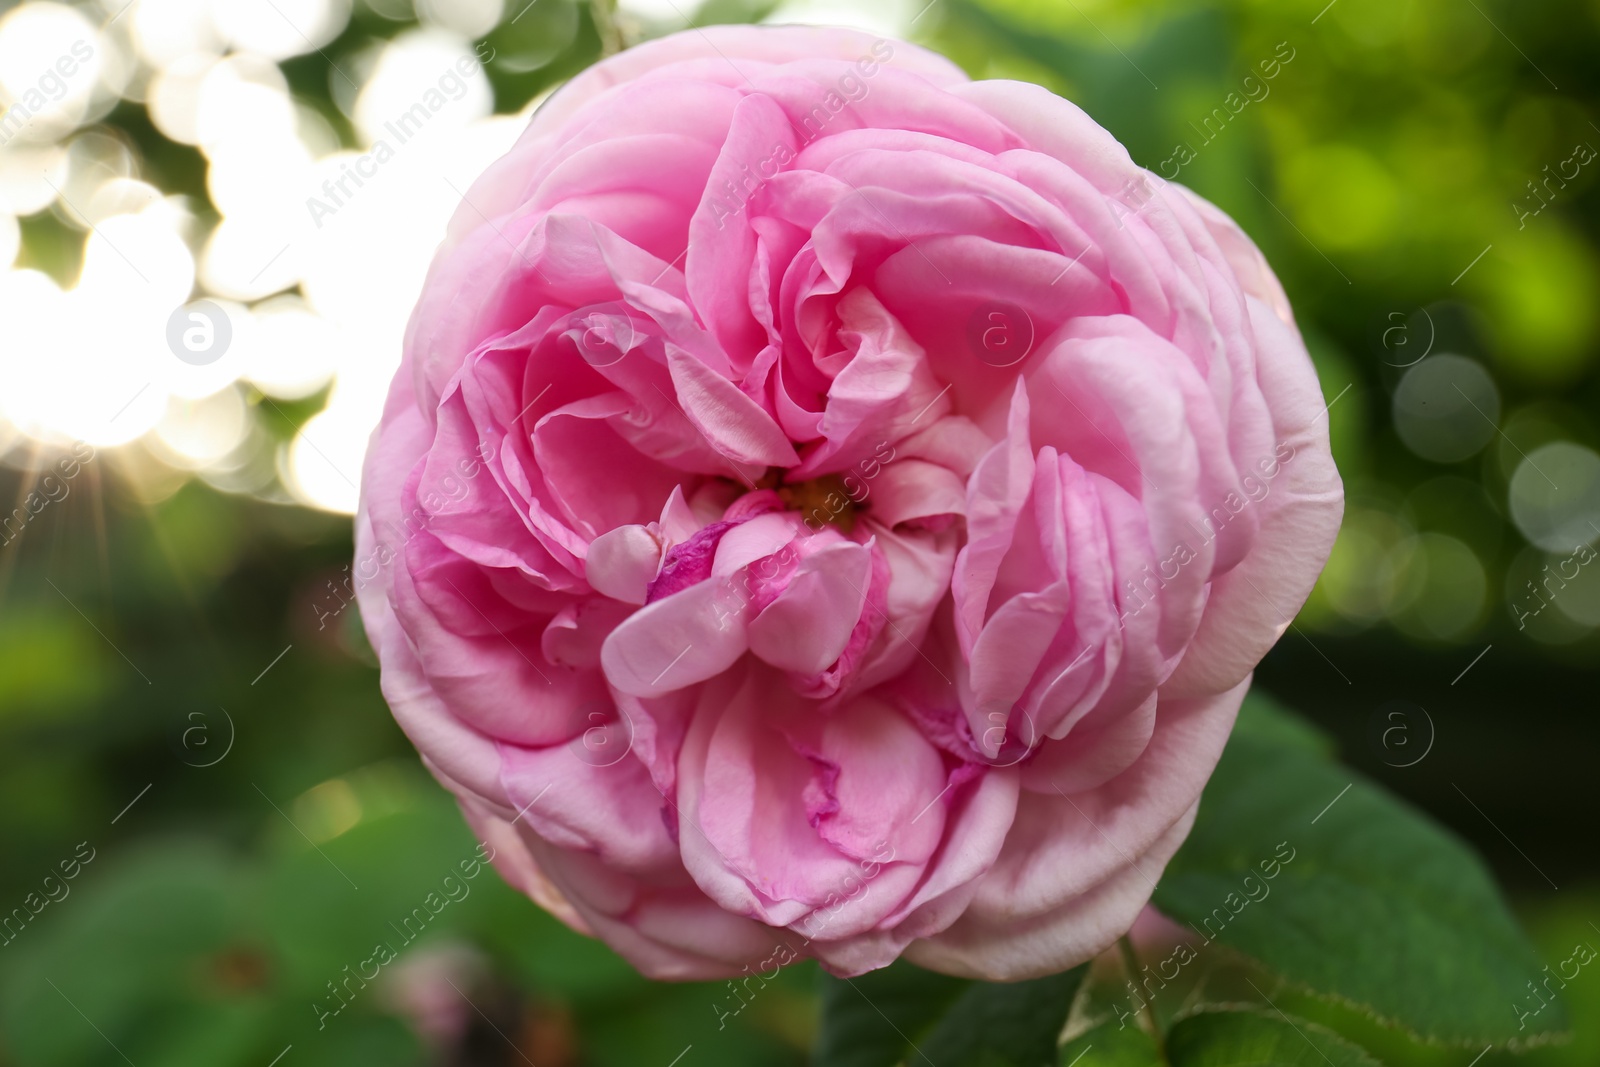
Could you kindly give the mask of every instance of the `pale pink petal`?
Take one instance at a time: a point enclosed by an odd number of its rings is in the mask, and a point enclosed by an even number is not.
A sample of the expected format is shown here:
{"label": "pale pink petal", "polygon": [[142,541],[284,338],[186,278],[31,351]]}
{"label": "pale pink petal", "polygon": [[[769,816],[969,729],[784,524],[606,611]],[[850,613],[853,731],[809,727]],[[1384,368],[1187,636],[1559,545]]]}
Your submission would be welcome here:
{"label": "pale pink petal", "polygon": [[642,525],[628,524],[603,533],[590,544],[585,561],[585,578],[596,591],[623,602],[641,605],[645,603],[650,582],[656,577],[661,564],[663,545]]}
{"label": "pale pink petal", "polygon": [[709,679],[730,667],[746,650],[745,617],[748,611],[724,580],[703,581],[637,610],[608,635],[601,649],[601,659],[607,683],[621,691],[639,697],[656,696]]}
{"label": "pale pink petal", "polygon": [[775,667],[801,674],[819,674],[840,658],[861,615],[871,581],[872,559],[871,549],[845,541],[805,555],[785,589],[746,624],[750,651]]}

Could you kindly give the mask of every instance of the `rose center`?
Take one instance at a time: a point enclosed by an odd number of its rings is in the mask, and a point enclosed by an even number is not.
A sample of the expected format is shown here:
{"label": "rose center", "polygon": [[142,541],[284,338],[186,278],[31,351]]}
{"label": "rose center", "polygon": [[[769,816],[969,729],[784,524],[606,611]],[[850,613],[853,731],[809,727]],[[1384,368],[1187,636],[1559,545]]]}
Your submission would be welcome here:
{"label": "rose center", "polygon": [[828,524],[847,534],[852,531],[857,519],[857,502],[853,497],[844,477],[830,474],[812,480],[790,484],[781,484],[775,487],[777,494],[790,509],[800,512],[804,523],[815,531]]}

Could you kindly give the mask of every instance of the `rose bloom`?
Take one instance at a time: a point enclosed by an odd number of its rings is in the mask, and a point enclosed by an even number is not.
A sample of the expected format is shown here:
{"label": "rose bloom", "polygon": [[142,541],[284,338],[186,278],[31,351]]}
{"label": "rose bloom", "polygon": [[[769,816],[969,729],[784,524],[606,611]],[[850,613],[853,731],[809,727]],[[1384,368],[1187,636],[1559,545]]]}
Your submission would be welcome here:
{"label": "rose bloom", "polygon": [[393,713],[515,886],[577,930],[599,937],[651,977],[705,979],[764,970],[803,956],[849,976],[905,958],[941,972],[1008,980],[1058,971],[1095,955],[1130,927],[1188,829],[1257,663],[1301,605],[1329,551],[1343,509],[1322,396],[1283,291],[1252,242],[1219,209],[1133,165],[1123,147],[1075,106],[1032,84],[969,80],[948,61],[911,45],[833,29],[725,26],[684,32],[605,59],[540,106],[518,144],[475,183],[451,222],[408,328],[403,359],[365,463],[356,566],[363,615]]}

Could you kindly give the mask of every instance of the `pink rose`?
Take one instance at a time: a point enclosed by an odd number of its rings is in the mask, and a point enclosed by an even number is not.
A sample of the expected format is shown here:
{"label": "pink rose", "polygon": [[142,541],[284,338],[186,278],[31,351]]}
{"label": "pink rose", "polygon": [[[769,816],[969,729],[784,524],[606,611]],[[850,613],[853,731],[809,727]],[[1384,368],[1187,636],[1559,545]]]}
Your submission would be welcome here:
{"label": "pink rose", "polygon": [[1256,664],[1300,607],[1329,551],[1343,508],[1319,387],[1282,290],[1250,239],[1214,207],[1136,167],[1118,143],[1073,105],[1032,84],[968,80],[947,61],[913,46],[840,30],[726,26],[686,32],[614,56],[576,78],[542,106],[516,147],[474,185],[450,226],[408,330],[404,359],[367,457],[357,543],[361,606],[394,714],[518,889],[654,976],[699,979],[755,972],[807,955],[842,975],[884,966],[900,955],[940,971],[1007,980],[1057,971],[1098,953],[1131,925],[1190,824]]}

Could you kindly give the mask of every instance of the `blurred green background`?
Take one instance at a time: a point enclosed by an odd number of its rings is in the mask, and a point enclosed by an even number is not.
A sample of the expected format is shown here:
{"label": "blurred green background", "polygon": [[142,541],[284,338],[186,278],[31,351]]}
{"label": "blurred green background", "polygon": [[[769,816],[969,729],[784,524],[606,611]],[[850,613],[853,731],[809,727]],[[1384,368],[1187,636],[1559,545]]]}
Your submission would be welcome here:
{"label": "blurred green background", "polygon": [[[480,1064],[803,1063],[816,1026],[815,972],[797,966],[719,1029],[720,986],[646,984],[605,949],[568,932],[486,872],[404,956],[322,1029],[314,1004],[474,847],[462,823],[389,717],[341,570],[351,559],[352,478],[428,248],[464,184],[517,130],[540,95],[598,57],[603,39],[588,8],[568,0],[236,0],[108,0],[103,5],[11,4],[0,17],[0,101],[12,106],[40,87],[53,107],[18,134],[0,127],[0,496],[26,510],[0,546],[0,910],[39,900],[51,872],[77,871],[0,949],[0,1064]],[[1585,565],[1599,536],[1600,149],[1600,3],[1475,0],[1120,0],[771,3],[640,1],[616,12],[616,34],[631,43],[696,21],[844,21],[930,44],[977,76],[1032,79],[1079,103],[1147,166],[1215,200],[1258,241],[1282,279],[1318,365],[1349,502],[1344,530],[1310,604],[1257,672],[1258,684],[1338,737],[1345,758],[1479,847],[1548,960],[1600,935],[1600,861],[1595,845],[1600,566]],[[299,191],[368,149],[379,120],[403,111],[457,55],[487,58],[433,136],[441,139],[383,176],[417,208],[392,246],[350,209],[314,244],[259,207],[271,182]],[[194,295],[215,298],[234,322],[238,350],[206,370],[163,379],[140,359],[172,364],[162,333],[169,309]],[[1518,1057],[1494,1048],[1478,1063],[1580,1064],[1600,1062],[1600,977],[1567,989],[1575,1040]],[[1391,1064],[1468,1064],[1480,1050],[1427,1049],[1350,1018],[1341,1026]],[[55,97],[41,66],[80,39],[93,41],[94,76]],[[169,299],[137,330],[123,314],[119,257]],[[459,181],[427,168],[459,149]]]}

